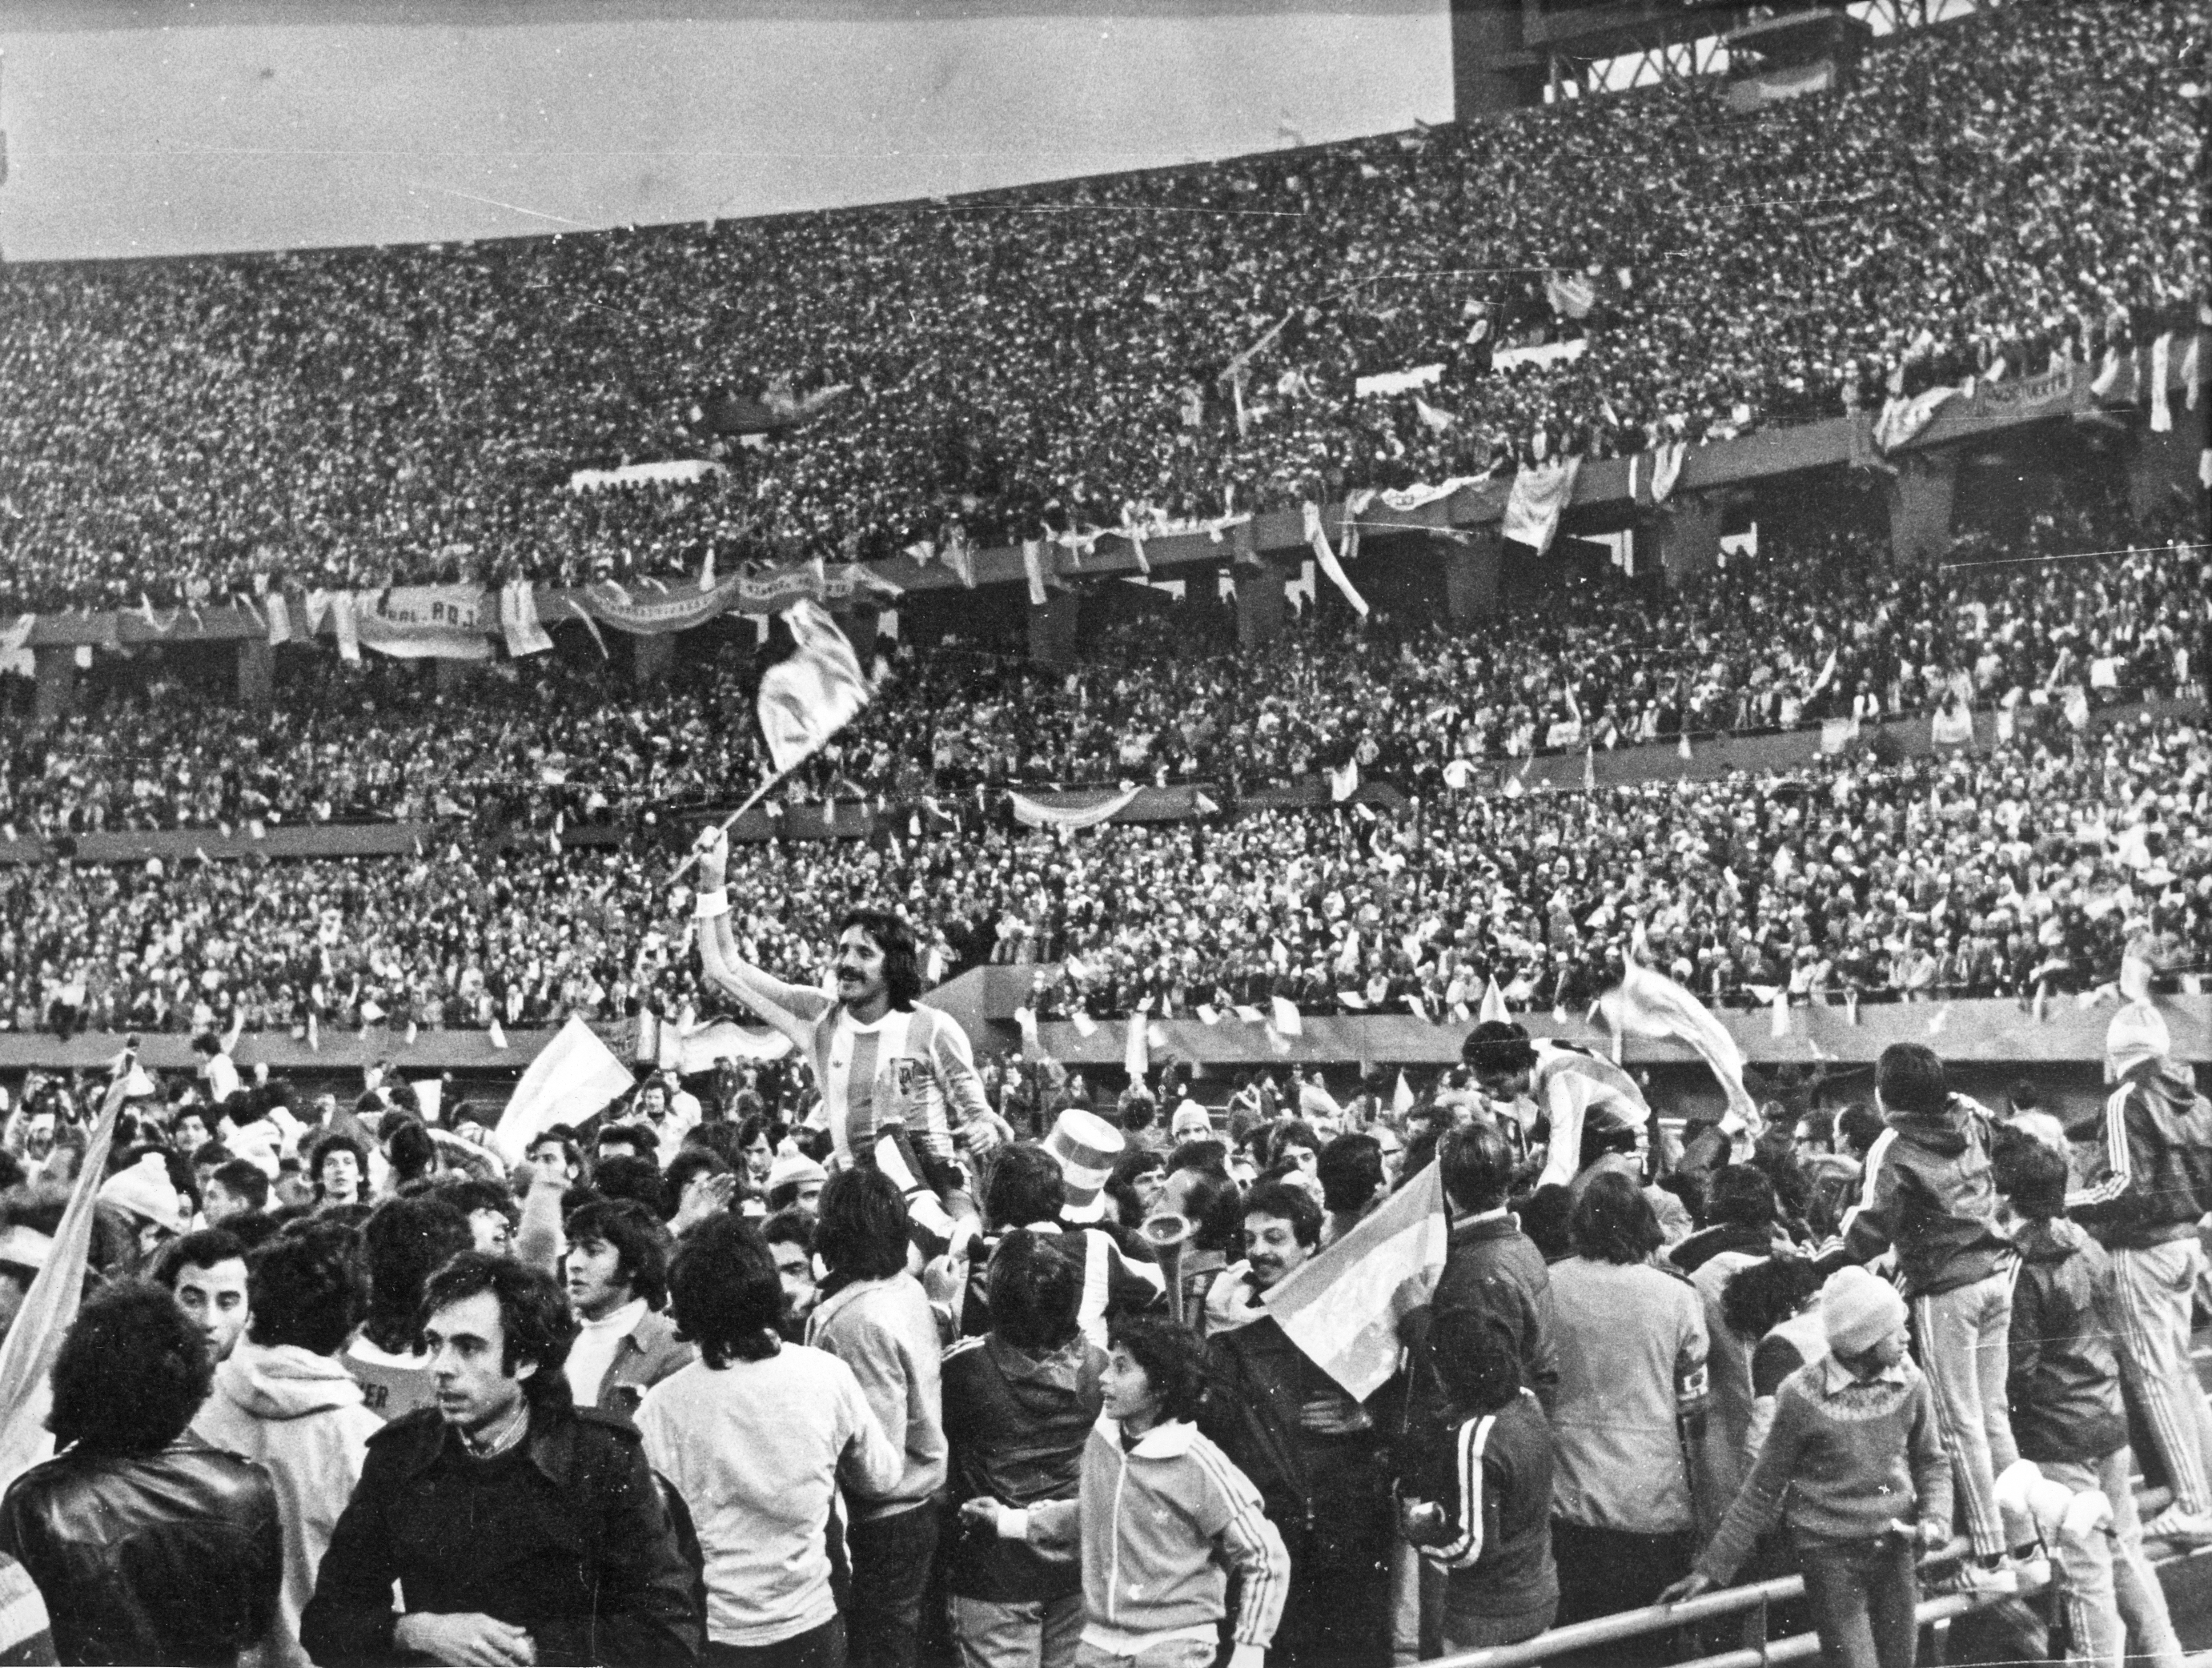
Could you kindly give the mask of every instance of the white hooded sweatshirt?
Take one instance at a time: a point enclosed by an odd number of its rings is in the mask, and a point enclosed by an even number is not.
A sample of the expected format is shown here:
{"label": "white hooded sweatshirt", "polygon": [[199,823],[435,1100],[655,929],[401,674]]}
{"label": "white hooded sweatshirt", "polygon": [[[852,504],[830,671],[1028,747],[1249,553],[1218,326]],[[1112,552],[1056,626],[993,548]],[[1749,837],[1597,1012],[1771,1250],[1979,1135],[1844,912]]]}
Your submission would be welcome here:
{"label": "white hooded sweatshirt", "polygon": [[212,1392],[193,1421],[192,1430],[202,1441],[264,1466],[274,1483],[284,1538],[284,1572],[278,1608],[263,1646],[249,1654],[259,1668],[309,1668],[299,1640],[300,1616],[313,1590],[321,1559],[362,1471],[368,1440],[385,1422],[364,1406],[362,1389],[337,1359],[293,1345],[262,1346],[242,1338],[216,1369]]}

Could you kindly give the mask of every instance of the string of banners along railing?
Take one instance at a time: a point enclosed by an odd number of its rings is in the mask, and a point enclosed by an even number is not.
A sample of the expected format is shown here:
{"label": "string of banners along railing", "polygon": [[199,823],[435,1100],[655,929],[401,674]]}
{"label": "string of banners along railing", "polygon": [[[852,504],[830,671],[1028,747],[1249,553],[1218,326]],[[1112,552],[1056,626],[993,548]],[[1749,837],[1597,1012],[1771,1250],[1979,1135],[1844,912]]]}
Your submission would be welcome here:
{"label": "string of banners along railing", "polygon": [[472,584],[397,585],[374,591],[274,592],[260,600],[272,646],[329,634],[343,658],[357,661],[363,648],[399,658],[486,659],[492,655],[494,637],[503,638],[508,654],[519,657],[550,649],[546,627],[572,620],[637,635],[665,635],[694,629],[726,613],[768,619],[801,598],[835,604],[867,596],[888,600],[902,594],[902,588],[858,564],[814,564],[765,573],[715,577],[710,563],[696,581],[621,583],[605,579],[570,591],[540,590],[527,580],[513,581],[496,591]]}

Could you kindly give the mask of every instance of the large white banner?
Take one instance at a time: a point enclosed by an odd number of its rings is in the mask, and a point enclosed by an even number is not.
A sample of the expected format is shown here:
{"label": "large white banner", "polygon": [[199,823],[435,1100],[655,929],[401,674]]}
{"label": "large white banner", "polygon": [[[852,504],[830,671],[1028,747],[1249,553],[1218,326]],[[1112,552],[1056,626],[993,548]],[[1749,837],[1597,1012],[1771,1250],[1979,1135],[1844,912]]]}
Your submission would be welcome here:
{"label": "large white banner", "polygon": [[726,465],[707,459],[683,459],[623,465],[608,470],[585,469],[573,472],[568,482],[570,491],[577,493],[648,485],[692,482],[706,477],[727,474]]}
{"label": "large white banner", "polygon": [[1577,338],[1528,347],[1498,349],[1492,354],[1492,371],[1526,366],[1537,366],[1574,361],[1588,351],[1589,337]]}
{"label": "large white banner", "polygon": [[487,659],[492,652],[485,622],[487,592],[477,585],[415,585],[392,587],[381,592],[361,592],[355,597],[354,629],[361,646],[395,658]]}

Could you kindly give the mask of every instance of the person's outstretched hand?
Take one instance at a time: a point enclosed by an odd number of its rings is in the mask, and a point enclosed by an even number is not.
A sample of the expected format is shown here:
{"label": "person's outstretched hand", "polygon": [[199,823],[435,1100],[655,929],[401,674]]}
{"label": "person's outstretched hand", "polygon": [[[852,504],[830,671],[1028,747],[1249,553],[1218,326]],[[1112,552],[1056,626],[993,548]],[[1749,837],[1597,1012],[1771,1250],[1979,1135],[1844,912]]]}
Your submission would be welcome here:
{"label": "person's outstretched hand", "polygon": [[1711,1589],[1716,1585],[1711,1578],[1700,1572],[1693,1571],[1662,1589],[1657,1602],[1662,1604],[1674,1604],[1688,1601]]}
{"label": "person's outstretched hand", "polygon": [[693,852],[697,863],[700,891],[711,891],[725,886],[728,858],[728,840],[726,832],[719,827],[710,827],[702,832],[694,844]]}

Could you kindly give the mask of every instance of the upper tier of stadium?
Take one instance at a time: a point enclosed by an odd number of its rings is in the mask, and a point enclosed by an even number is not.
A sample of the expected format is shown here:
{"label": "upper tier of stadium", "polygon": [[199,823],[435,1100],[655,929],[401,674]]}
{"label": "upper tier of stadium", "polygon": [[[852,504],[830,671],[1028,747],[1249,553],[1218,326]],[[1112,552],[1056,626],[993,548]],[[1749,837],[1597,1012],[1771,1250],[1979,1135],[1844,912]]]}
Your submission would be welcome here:
{"label": "upper tier of stadium", "polygon": [[[2197,157],[2203,50],[2180,0],[2045,0],[1892,38],[1850,89],[1730,117],[1717,87],[1693,83],[1291,153],[906,207],[499,243],[0,270],[0,610],[204,602],[277,584],[352,587],[434,577],[580,579],[696,571],[700,561],[887,555],[919,539],[1000,543],[1037,530],[1203,515],[1476,473],[1561,452],[1599,458],[1830,416],[1892,390],[2080,360],[2194,320],[2206,290]],[[562,486],[583,465],[696,457],[727,462],[727,475],[690,488],[575,497]],[[1359,377],[1438,365],[1419,390],[1359,397]],[[782,419],[785,395],[817,414],[749,446],[723,430]],[[1559,349],[1516,366],[1502,349]]]}

